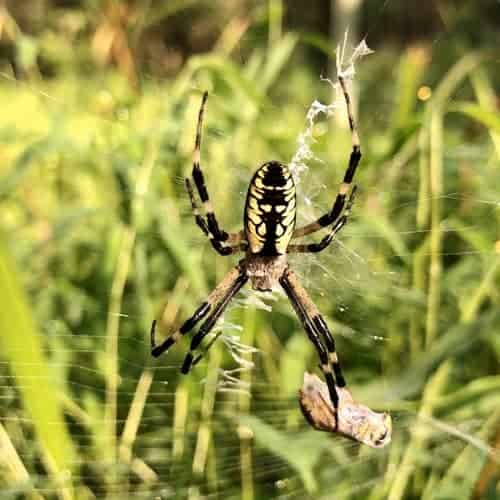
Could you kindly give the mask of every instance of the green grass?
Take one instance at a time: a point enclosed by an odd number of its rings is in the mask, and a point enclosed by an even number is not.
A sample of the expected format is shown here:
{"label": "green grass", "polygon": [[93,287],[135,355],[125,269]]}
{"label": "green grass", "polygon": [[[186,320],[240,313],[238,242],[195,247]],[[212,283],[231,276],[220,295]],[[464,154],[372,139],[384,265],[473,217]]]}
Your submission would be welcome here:
{"label": "green grass", "polygon": [[[219,52],[191,57],[177,77],[166,81],[146,80],[138,94],[115,72],[84,77],[69,72],[57,79],[19,82],[1,78],[0,222],[4,230],[0,270],[2,300],[0,377],[2,448],[13,451],[0,457],[0,498],[196,498],[211,493],[216,498],[315,498],[426,499],[497,498],[499,475],[484,472],[498,463],[500,328],[500,209],[499,116],[493,105],[496,75],[487,53],[467,53],[452,65],[419,60],[418,52],[381,50],[358,64],[358,120],[364,155],[358,177],[360,189],[351,221],[335,246],[317,257],[292,260],[336,334],[339,353],[354,397],[377,410],[391,410],[394,422],[394,441],[384,450],[372,450],[310,430],[300,416],[296,396],[305,369],[316,370],[317,359],[284,298],[272,303],[272,312],[237,306],[226,315],[226,322],[242,326],[242,341],[260,350],[251,355],[256,367],[237,376],[252,394],[216,391],[219,369],[238,366],[221,342],[188,378],[177,373],[186,342],[155,363],[149,355],[149,328],[152,318],[161,316],[165,303],[164,332],[187,317],[236,259],[216,257],[193,222],[180,178],[188,171],[201,88],[210,91],[203,146],[203,164],[214,203],[225,228],[236,229],[241,223],[243,193],[256,165],[268,159],[290,160],[305,122],[305,109],[314,98],[328,99],[329,88],[304,63],[289,64],[292,53],[302,50],[296,35],[282,35],[277,23],[268,47],[252,50],[243,64]],[[346,165],[350,144],[349,132],[328,120],[316,126],[314,151],[325,162],[312,161],[301,185],[300,208],[305,218],[328,208]],[[417,100],[416,90],[431,81],[434,95],[424,103]],[[59,473],[68,469],[73,473],[62,488]],[[386,78],[397,67],[397,79]]]}

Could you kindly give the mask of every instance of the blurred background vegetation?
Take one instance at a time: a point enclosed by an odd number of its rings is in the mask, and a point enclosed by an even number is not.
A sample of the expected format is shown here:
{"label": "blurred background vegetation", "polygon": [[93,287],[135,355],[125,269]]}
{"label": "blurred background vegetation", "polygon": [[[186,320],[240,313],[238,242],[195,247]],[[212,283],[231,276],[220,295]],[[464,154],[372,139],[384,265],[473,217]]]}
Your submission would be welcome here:
{"label": "blurred background vegetation", "polygon": [[[310,5],[292,0],[191,1],[0,0],[0,499],[176,498],[475,499],[500,499],[500,137],[499,88],[500,4],[495,1],[318,0]],[[188,170],[201,91],[210,91],[202,157],[211,195],[225,229],[239,229],[247,183],[258,164],[268,159],[291,160],[311,101],[335,98],[320,76],[333,72],[336,45],[349,26],[351,47],[364,37],[375,53],[359,62],[353,85],[364,157],[358,176],[360,191],[350,223],[327,253],[292,261],[337,335],[339,353],[354,397],[378,411],[391,410],[394,424],[393,442],[384,450],[374,450],[311,430],[300,415],[296,396],[305,370],[316,370],[317,360],[288,303],[279,295],[273,300],[246,292],[225,317],[222,338],[188,378],[178,375],[186,341],[154,363],[149,354],[149,325],[158,316],[165,334],[186,318],[236,259],[216,257],[193,223],[181,180]],[[301,221],[308,221],[329,208],[349,156],[350,140],[341,106],[333,119],[320,119],[313,129],[315,156],[299,184]],[[235,334],[249,348],[242,353],[226,339]],[[231,371],[246,364],[236,354],[256,364],[252,370]]]}

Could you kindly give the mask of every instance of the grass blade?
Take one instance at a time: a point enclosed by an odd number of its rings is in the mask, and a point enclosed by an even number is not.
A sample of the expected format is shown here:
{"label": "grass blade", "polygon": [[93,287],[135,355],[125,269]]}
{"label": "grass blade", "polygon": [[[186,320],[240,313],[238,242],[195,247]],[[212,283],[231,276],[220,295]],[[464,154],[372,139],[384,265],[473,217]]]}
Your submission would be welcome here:
{"label": "grass blade", "polygon": [[63,411],[60,405],[57,394],[57,385],[52,378],[48,361],[44,355],[40,336],[26,298],[19,282],[14,263],[8,253],[4,241],[0,238],[0,300],[2,304],[2,314],[0,314],[0,340],[3,351],[9,362],[18,386],[24,406],[31,419],[42,449],[45,466],[57,483],[75,467],[76,453],[64,421]]}

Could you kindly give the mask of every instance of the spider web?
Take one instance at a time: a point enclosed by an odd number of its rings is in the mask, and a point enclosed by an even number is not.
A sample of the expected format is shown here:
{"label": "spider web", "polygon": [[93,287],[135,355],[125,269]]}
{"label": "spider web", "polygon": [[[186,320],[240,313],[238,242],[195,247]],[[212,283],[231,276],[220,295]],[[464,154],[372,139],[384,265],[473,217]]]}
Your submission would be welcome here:
{"label": "spider web", "polygon": [[[266,378],[265,365],[269,356],[260,344],[245,345],[243,337],[246,326],[245,312],[254,308],[281,313],[279,298],[247,291],[236,300],[213,332],[219,339],[206,360],[213,377],[207,377],[204,363],[188,381],[173,383],[182,354],[165,357],[158,365],[148,365],[148,338],[137,335],[120,336],[118,361],[122,375],[116,396],[120,406],[117,418],[119,453],[123,470],[114,470],[100,450],[106,443],[103,434],[107,424],[102,408],[105,400],[105,384],[95,383],[106,373],[103,365],[74,361],[82,356],[100,360],[107,336],[83,330],[70,334],[55,320],[43,326],[53,376],[64,381],[60,388],[62,402],[72,427],[71,434],[79,443],[79,448],[94,458],[73,477],[95,486],[94,493],[100,496],[99,483],[111,485],[120,499],[129,494],[136,498],[239,498],[243,483],[248,488],[252,481],[265,486],[270,498],[307,498],[310,494],[306,488],[314,467],[321,485],[344,484],[343,489],[335,490],[335,498],[363,498],[384,481],[380,462],[391,462],[400,450],[360,450],[358,444],[331,438],[326,450],[319,447],[324,435],[306,434],[311,443],[309,448],[302,438],[305,431],[294,393],[283,394],[283,384]],[[340,318],[350,312],[345,301],[352,292],[362,301],[376,302],[387,289],[400,289],[398,273],[376,272],[376,262],[360,250],[365,242],[381,239],[380,232],[357,229],[355,212],[353,229],[348,225],[335,243],[335,252],[294,263],[315,297],[333,296]],[[21,406],[19,392],[22,388],[22,379],[15,383],[7,361],[0,360],[1,422],[20,458],[30,469],[26,482],[34,484],[41,495],[50,498],[56,492],[31,445],[34,439],[33,422]],[[307,222],[325,211],[323,203],[314,201],[327,188],[319,178],[317,163],[325,165],[314,151],[313,131],[318,117],[338,112],[341,101],[336,96],[331,104],[322,104],[316,99],[306,114],[307,130],[300,136],[298,150],[291,162],[298,178],[303,216]],[[458,453],[467,441],[486,453],[492,452],[484,440],[474,437],[483,422],[466,419],[459,425],[447,427],[440,420],[422,418],[423,427],[432,433],[435,444],[434,452],[444,460],[451,454]],[[378,326],[368,325],[358,309],[360,327],[338,328],[341,338],[355,339],[367,360],[381,364],[381,378],[385,380],[383,353],[388,334]],[[399,406],[398,395],[387,399],[388,410],[393,403],[394,432],[401,435],[416,428],[415,410],[411,405]],[[328,460],[318,469],[319,457],[305,465],[292,453],[286,453],[291,437],[297,439],[296,446],[309,451],[320,448]],[[498,216],[499,201],[471,197],[466,199],[456,192],[448,190],[440,198],[490,208],[492,218]],[[456,158],[483,161],[482,153],[471,147],[465,146],[447,154]],[[337,65],[350,80],[355,77],[356,48],[348,65]],[[126,309],[119,314],[121,329],[125,330],[137,320]],[[393,214],[400,209],[417,210],[417,195],[410,191],[408,203],[392,209]],[[419,234],[427,231],[407,226],[397,231],[396,235]],[[486,255],[472,246],[454,255]],[[382,199],[387,193],[364,187],[364,192]],[[48,92],[46,98],[64,104],[65,97]],[[15,498],[19,491],[3,490],[1,498]],[[164,424],[171,417],[175,423],[171,429],[165,429]],[[326,491],[313,498],[331,498],[331,492]],[[205,140],[217,140],[216,132],[206,134]],[[404,253],[395,251],[394,259],[405,258]],[[265,321],[270,321],[272,315],[264,314]],[[99,309],[103,319],[108,311]],[[205,493],[208,482],[212,493]],[[359,476],[370,479],[359,482]],[[450,256],[443,250],[442,258]]]}

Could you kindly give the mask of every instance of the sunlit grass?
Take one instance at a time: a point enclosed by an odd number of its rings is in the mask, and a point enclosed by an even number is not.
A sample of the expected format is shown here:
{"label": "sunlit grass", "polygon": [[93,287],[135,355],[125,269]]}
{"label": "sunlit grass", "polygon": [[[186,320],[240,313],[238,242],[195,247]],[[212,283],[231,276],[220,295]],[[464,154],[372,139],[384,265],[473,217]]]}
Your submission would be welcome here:
{"label": "sunlit grass", "polygon": [[[237,306],[226,315],[226,321],[242,326],[242,341],[259,348],[253,371],[236,376],[250,385],[250,394],[217,391],[218,368],[234,368],[237,364],[220,344],[187,379],[177,374],[185,343],[155,363],[149,358],[149,325],[169,305],[162,324],[165,333],[189,315],[235,259],[215,257],[193,222],[181,180],[189,166],[201,89],[211,90],[203,146],[203,164],[214,204],[226,229],[240,228],[245,186],[258,163],[274,158],[287,161],[292,157],[308,104],[320,95],[328,97],[329,88],[305,67],[286,64],[298,42],[294,35],[281,36],[276,23],[271,46],[251,52],[246,63],[230,62],[221,52],[193,57],[174,81],[145,81],[139,95],[112,72],[104,79],[66,77],[50,82],[18,83],[2,78],[0,221],[16,265],[2,257],[1,375],[2,423],[32,482],[18,483],[23,474],[0,476],[4,491],[58,490],[53,476],[64,469],[73,469],[74,498],[121,498],[169,494],[196,499],[197,492],[250,499],[280,496],[326,498],[335,493],[344,498],[469,498],[473,492],[495,491],[495,484],[481,485],[483,466],[498,462],[498,405],[499,327],[499,116],[488,104],[494,94],[488,58],[469,53],[451,69],[443,69],[429,99],[419,103],[416,90],[424,83],[429,55],[409,50],[398,59],[381,52],[358,67],[358,119],[364,155],[359,174],[360,193],[350,223],[328,254],[293,261],[334,330],[347,379],[357,399],[376,408],[394,412],[394,441],[387,450],[370,450],[311,431],[299,415],[296,397],[304,369],[315,370],[317,360],[286,301],[272,302],[272,313]],[[305,218],[328,208],[348,159],[350,135],[330,122],[319,125],[314,150],[323,162],[313,162],[302,183],[299,209]],[[380,79],[380,70],[398,64],[397,82]],[[30,298],[24,300],[21,286],[9,292],[11,282],[22,283]],[[457,477],[467,486],[456,490]]]}

